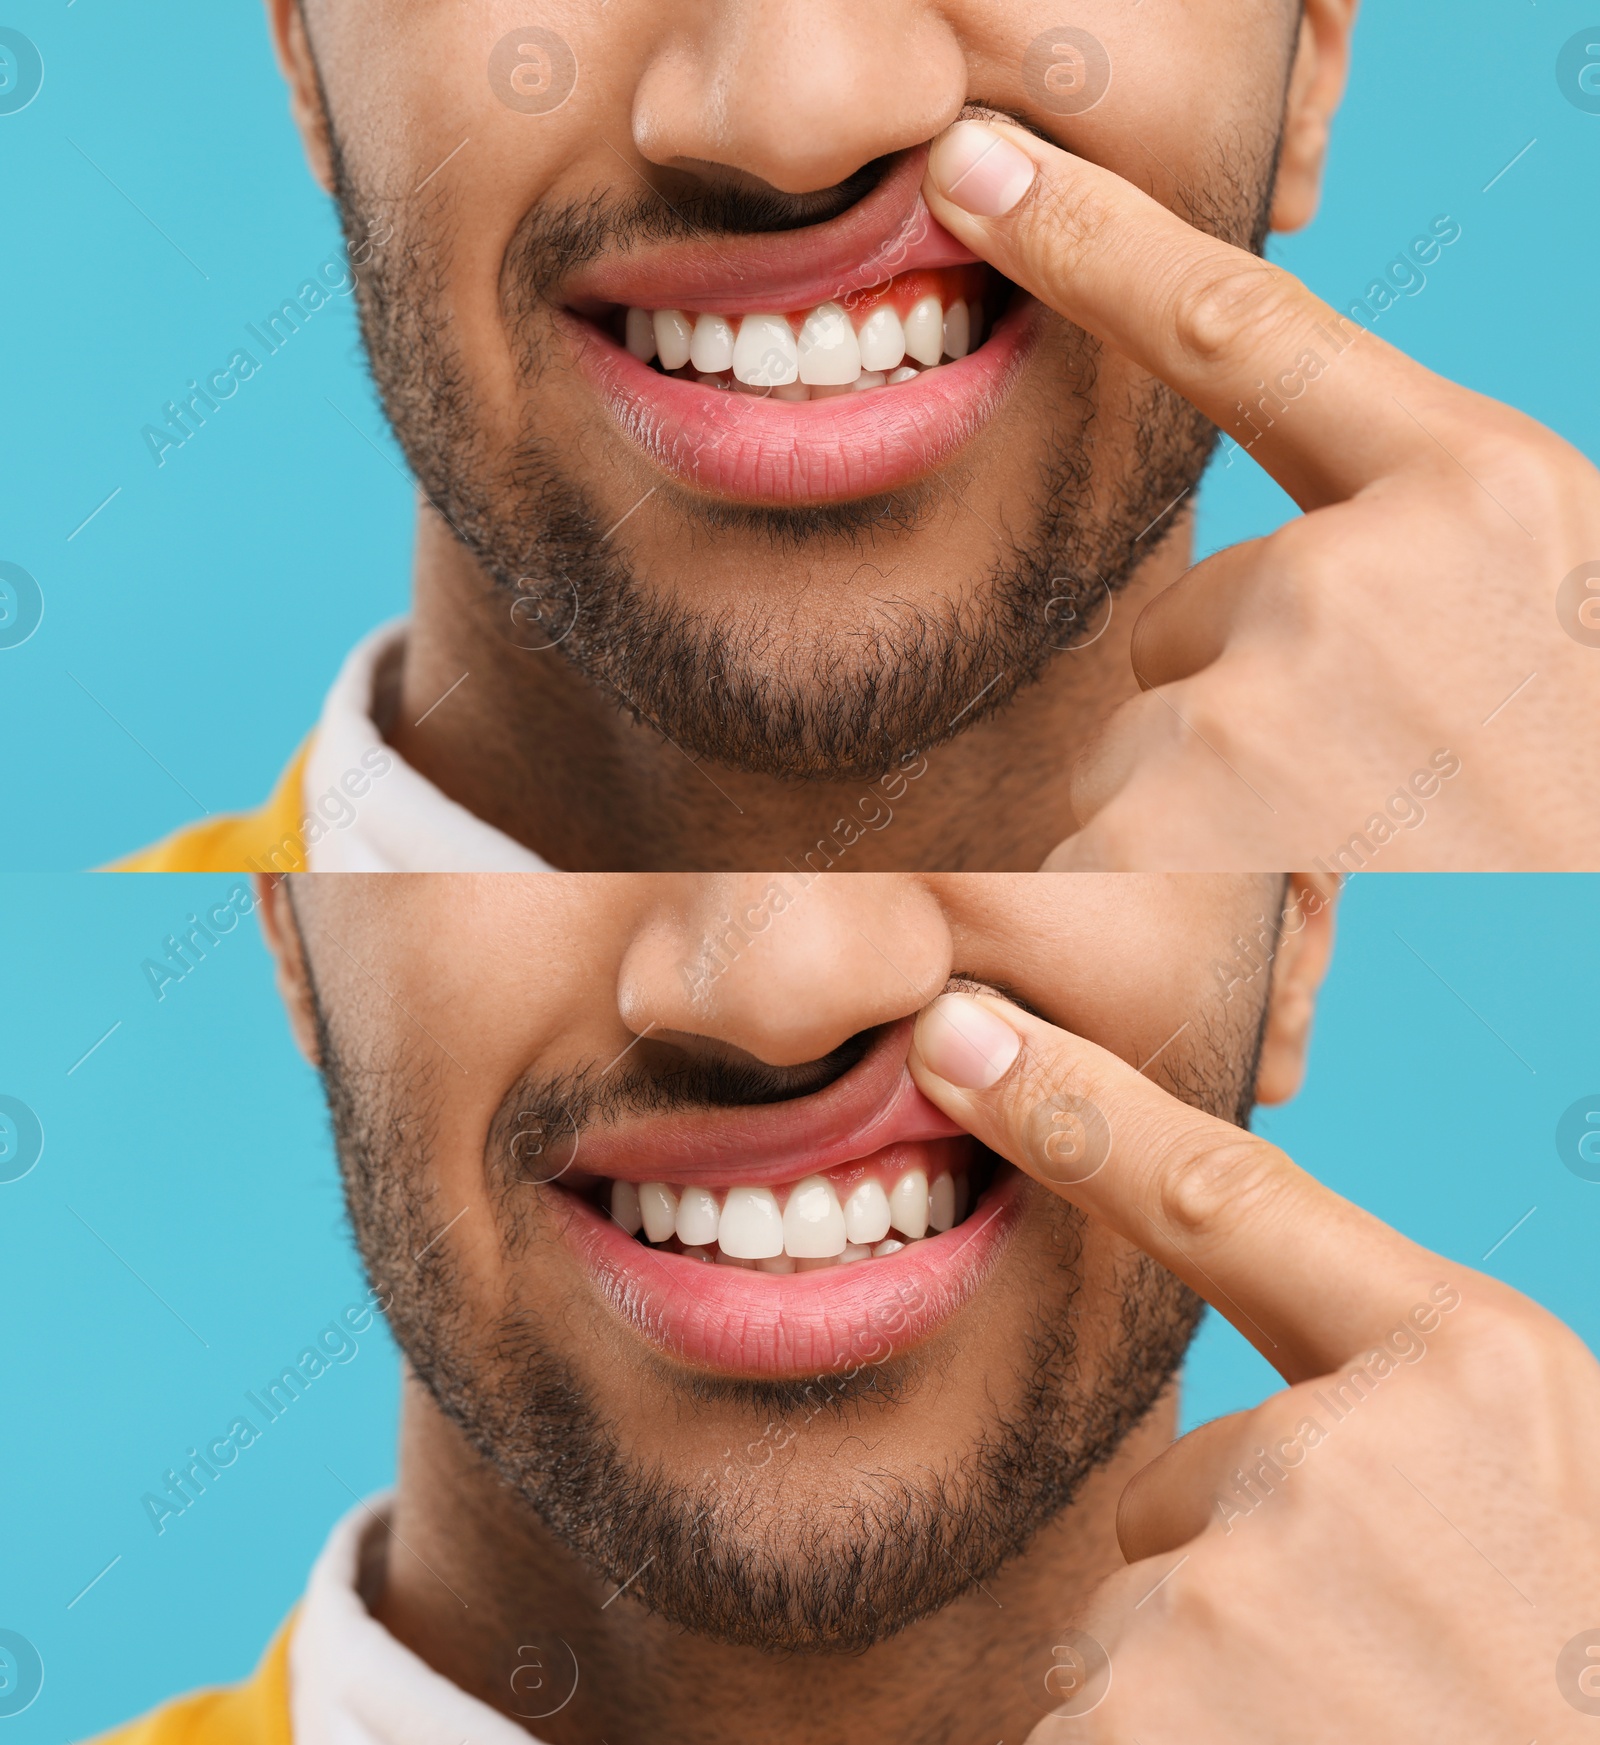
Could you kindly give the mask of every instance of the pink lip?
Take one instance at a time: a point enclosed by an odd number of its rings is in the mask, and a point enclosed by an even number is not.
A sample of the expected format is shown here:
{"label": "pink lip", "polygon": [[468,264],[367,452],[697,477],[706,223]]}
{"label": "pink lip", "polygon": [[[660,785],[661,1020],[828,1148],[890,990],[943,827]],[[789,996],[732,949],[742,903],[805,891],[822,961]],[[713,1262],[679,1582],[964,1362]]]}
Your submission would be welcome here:
{"label": "pink lip", "polygon": [[726,497],[771,504],[836,501],[890,491],[934,470],[998,415],[1035,347],[1043,306],[1018,291],[986,343],[969,356],[895,386],[808,402],[780,402],[669,377],[641,362],[593,325],[560,311],[556,323],[572,347],[575,366],[594,384],[626,436],[658,466],[695,488]]}
{"label": "pink lip", "polygon": [[640,1124],[584,1132],[572,1160],[575,1176],[708,1185],[784,1183],[868,1156],[892,1144],[960,1135],[964,1131],[920,1093],[905,1067],[912,1026],[909,1018],[889,1028],[851,1070],[817,1094],[781,1103],[653,1117]]}
{"label": "pink lip", "polygon": [[1024,1177],[1004,1168],[968,1219],[951,1231],[913,1243],[895,1255],[809,1273],[769,1275],[707,1263],[652,1249],[628,1236],[613,1221],[582,1199],[568,1196],[573,1214],[561,1231],[613,1311],[638,1334],[667,1354],[698,1368],[745,1376],[835,1375],[879,1363],[917,1343],[958,1312],[992,1274],[1022,1215]]}
{"label": "pink lip", "polygon": [[925,146],[907,153],[872,193],[838,218],[825,223],[757,237],[719,238],[660,244],[600,262],[574,276],[562,289],[566,303],[587,312],[602,304],[623,304],[651,309],[684,308],[707,312],[738,313],[804,308],[872,286],[914,267],[934,267],[974,262],[979,258],[933,220],[919,193],[928,154]]}

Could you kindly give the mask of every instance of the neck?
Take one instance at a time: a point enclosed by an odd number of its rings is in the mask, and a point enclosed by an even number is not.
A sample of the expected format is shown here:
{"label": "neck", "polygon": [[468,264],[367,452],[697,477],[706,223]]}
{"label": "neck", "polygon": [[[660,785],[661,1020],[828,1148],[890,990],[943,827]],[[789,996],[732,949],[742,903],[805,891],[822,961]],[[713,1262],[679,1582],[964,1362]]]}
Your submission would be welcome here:
{"label": "neck", "polygon": [[481,567],[426,507],[419,524],[413,613],[389,738],[397,752],[442,791],[555,866],[569,870],[881,869],[1032,870],[1076,827],[1068,795],[1075,755],[1111,710],[1137,692],[1128,654],[1132,627],[1144,605],[1179,576],[1190,560],[1191,526],[1179,523],[1118,595],[1109,622],[1091,645],[1058,655],[1044,675],[996,715],[875,782],[792,782],[706,764],[631,717],[554,650],[523,651],[498,635],[485,604],[491,586]]}
{"label": "neck", "polygon": [[[1054,1703],[1045,1682],[1062,1629],[1079,1618],[1093,1586],[1124,1565],[1113,1531],[1117,1499],[1131,1475],[1169,1444],[1175,1432],[1176,1391],[1170,1390],[1063,1514],[1043,1528],[1025,1552],[948,1608],[858,1655],[776,1655],[709,1642],[647,1613],[557,1543],[408,1376],[393,1531],[367,1601],[377,1621],[444,1677],[552,1745],[649,1738],[658,1745],[744,1745],[754,1732],[772,1745],[808,1745],[845,1735],[904,1745],[931,1738],[1022,1739]],[[544,1715],[567,1695],[576,1661],[577,1690],[557,1713]]]}

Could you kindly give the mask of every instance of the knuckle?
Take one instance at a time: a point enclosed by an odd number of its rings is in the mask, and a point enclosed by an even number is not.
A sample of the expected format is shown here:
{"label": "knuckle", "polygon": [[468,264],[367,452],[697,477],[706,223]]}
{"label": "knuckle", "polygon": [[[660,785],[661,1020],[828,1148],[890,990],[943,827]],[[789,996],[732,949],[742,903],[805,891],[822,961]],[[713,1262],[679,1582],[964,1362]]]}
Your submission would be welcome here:
{"label": "knuckle", "polygon": [[1241,1130],[1219,1132],[1180,1151],[1167,1168],[1160,1187],[1160,1209],[1168,1225],[1179,1234],[1198,1239],[1226,1238],[1230,1231],[1244,1224],[1255,1228],[1273,1215],[1283,1191],[1282,1156],[1273,1146]]}
{"label": "knuckle", "polygon": [[1196,280],[1181,289],[1176,301],[1176,329],[1180,345],[1199,365],[1214,365],[1228,362],[1283,327],[1293,306],[1293,279],[1280,269],[1252,259],[1247,265],[1231,266],[1219,272],[1208,268]]}

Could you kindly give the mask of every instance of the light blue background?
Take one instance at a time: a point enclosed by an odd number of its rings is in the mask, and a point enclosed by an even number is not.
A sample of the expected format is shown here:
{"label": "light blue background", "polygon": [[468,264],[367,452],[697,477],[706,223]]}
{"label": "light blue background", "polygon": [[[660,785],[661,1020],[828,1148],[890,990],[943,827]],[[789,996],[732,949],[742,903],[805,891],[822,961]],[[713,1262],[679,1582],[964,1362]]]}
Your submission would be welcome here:
{"label": "light blue background", "polygon": [[[32,36],[45,57],[45,88],[28,110],[0,119],[8,269],[0,281],[6,349],[0,559],[26,567],[45,591],[45,622],[25,647],[0,654],[0,742],[6,746],[6,855],[13,866],[97,865],[199,815],[258,803],[311,723],[342,656],[362,632],[405,606],[411,541],[411,493],[364,376],[349,300],[322,312],[158,472],[139,433],[190,380],[224,364],[249,323],[293,294],[338,245],[333,213],[304,170],[256,0],[162,0],[162,6],[6,0],[0,20]],[[1559,47],[1600,13],[1600,0],[1370,0],[1359,29],[1354,89],[1337,131],[1326,210],[1312,232],[1279,248],[1279,257],[1342,309],[1441,213],[1464,227],[1419,294],[1383,317],[1377,331],[1448,375],[1516,404],[1599,456],[1593,287],[1600,279],[1594,191],[1600,176],[1600,121],[1564,101],[1554,79]],[[1204,548],[1270,530],[1290,512],[1284,496],[1243,458],[1213,474],[1202,497]],[[1532,139],[1538,144],[1486,194],[1482,189]],[[121,493],[69,542],[84,518],[117,489]]]}
{"label": "light blue background", "polygon": [[[358,1358],[326,1375],[159,1538],[139,1503],[187,1449],[224,1432],[243,1395],[282,1370],[362,1287],[348,1247],[318,1084],[291,1048],[253,922],[239,928],[158,1004],[139,971],[168,933],[233,887],[228,879],[93,880],[12,877],[1,883],[0,953],[10,967],[0,998],[0,1091],[26,1100],[45,1125],[45,1154],[30,1176],[0,1189],[0,1326],[6,1328],[0,1624],[32,1639],[46,1662],[44,1693],[25,1715],[0,1722],[0,1745],[59,1745],[198,1683],[244,1675],[295,1598],[330,1524],[362,1493],[392,1477],[396,1357],[381,1330],[366,1335]],[[1260,1126],[1320,1177],[1422,1242],[1526,1290],[1600,1345],[1593,1274],[1600,1229],[1600,1187],[1569,1174],[1554,1151],[1556,1120],[1575,1099],[1600,1091],[1600,879],[1368,878],[1351,886],[1305,1093]],[[1210,1317],[1190,1368],[1188,1423],[1264,1398],[1277,1379],[1234,1332]]]}

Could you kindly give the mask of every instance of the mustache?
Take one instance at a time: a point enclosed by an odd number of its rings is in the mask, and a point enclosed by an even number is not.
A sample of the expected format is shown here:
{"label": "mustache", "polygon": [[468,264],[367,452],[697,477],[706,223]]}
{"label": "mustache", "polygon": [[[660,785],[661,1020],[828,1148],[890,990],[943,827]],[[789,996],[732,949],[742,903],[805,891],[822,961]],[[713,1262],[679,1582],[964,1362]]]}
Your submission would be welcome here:
{"label": "mustache", "polygon": [[744,186],[684,178],[685,186],[670,193],[651,186],[623,195],[597,192],[587,198],[534,207],[525,216],[507,253],[507,274],[534,297],[545,298],[558,283],[599,257],[653,243],[763,234],[818,224],[838,217],[865,198],[887,173],[890,158],[873,159],[841,182],[825,190],[796,194],[765,186]]}

